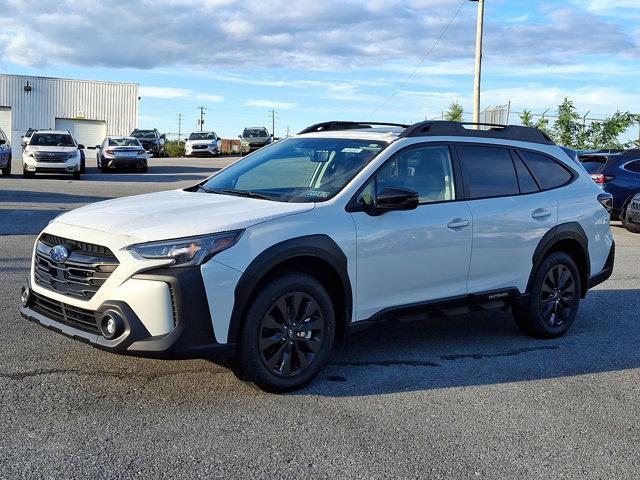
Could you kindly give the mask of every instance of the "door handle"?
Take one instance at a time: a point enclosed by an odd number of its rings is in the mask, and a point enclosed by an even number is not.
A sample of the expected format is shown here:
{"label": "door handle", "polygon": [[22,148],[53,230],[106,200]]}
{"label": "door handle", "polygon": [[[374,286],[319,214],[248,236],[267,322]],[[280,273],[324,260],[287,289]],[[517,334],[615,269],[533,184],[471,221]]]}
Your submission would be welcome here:
{"label": "door handle", "polygon": [[470,225],[470,221],[468,220],[463,219],[459,218],[456,218],[449,223],[448,222],[447,227],[452,230],[459,229],[466,227]]}
{"label": "door handle", "polygon": [[531,216],[535,219],[540,219],[548,217],[551,215],[551,211],[549,209],[543,208],[538,208],[533,211]]}

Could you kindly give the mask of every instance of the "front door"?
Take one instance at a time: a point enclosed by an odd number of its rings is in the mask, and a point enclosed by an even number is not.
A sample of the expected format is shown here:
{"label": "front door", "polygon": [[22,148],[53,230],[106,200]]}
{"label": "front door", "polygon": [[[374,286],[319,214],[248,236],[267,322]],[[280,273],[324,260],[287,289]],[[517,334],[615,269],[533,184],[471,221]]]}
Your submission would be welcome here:
{"label": "front door", "polygon": [[387,308],[467,294],[466,284],[471,252],[472,230],[471,214],[454,176],[456,172],[449,145],[422,144],[403,149],[388,160],[369,181],[356,199],[360,205],[372,205],[378,193],[389,187],[400,187],[414,190],[420,195],[420,205],[414,210],[389,212],[379,215],[372,215],[363,210],[351,213],[357,229],[356,320],[364,320]]}

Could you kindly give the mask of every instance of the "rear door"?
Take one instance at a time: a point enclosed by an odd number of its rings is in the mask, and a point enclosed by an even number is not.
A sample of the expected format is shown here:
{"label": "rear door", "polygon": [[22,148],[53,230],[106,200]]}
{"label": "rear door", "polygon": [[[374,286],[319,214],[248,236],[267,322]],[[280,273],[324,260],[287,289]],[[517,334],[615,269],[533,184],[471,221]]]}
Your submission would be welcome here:
{"label": "rear door", "polygon": [[508,147],[489,144],[478,144],[464,143],[457,146],[463,173],[465,193],[473,221],[473,243],[468,280],[468,293],[477,293],[516,286],[523,293],[531,271],[533,254],[541,238],[557,224],[558,206],[554,194],[542,190],[532,173],[517,155]]}
{"label": "rear door", "polygon": [[385,309],[466,294],[466,282],[471,252],[471,215],[462,193],[462,186],[453,176],[458,174],[450,145],[429,143],[416,145],[403,149],[390,158],[367,183],[356,199],[360,205],[370,205],[377,193],[389,187],[401,187],[417,191],[420,197],[420,204],[415,210],[386,212],[380,215],[372,215],[364,211],[351,212],[357,231],[357,304],[356,319],[363,320]]}

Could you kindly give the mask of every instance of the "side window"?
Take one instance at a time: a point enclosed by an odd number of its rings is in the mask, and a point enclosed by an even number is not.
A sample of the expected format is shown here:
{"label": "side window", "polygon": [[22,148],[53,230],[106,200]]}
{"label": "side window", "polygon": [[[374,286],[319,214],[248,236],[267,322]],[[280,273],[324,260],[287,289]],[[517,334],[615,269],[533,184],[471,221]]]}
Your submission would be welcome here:
{"label": "side window", "polygon": [[520,193],[525,194],[537,192],[540,190],[534,178],[531,173],[520,158],[515,154],[513,158],[516,171],[520,188]]}
{"label": "side window", "polygon": [[640,160],[636,160],[626,164],[624,168],[629,171],[637,173],[640,173]]}
{"label": "side window", "polygon": [[470,145],[460,145],[459,150],[470,199],[512,195],[520,194],[516,174],[509,150],[505,148]]}
{"label": "side window", "polygon": [[572,177],[571,173],[564,167],[550,157],[533,152],[527,151],[518,151],[528,168],[538,180],[542,189],[546,190],[562,186],[570,181]]}
{"label": "side window", "polygon": [[455,185],[451,158],[449,146],[424,146],[403,151],[388,160],[365,187],[356,199],[359,204],[369,206],[373,204],[376,193],[380,192],[389,187],[399,187],[413,190],[419,193],[420,203],[430,203],[455,200]]}

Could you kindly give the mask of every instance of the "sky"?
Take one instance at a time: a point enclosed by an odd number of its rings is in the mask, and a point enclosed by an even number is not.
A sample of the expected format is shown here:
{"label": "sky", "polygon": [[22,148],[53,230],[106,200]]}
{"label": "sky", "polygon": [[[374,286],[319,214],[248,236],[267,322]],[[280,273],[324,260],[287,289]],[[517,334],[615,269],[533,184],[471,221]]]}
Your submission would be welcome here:
{"label": "sky", "polygon": [[[408,123],[439,117],[452,101],[459,101],[471,117],[477,4],[466,0],[189,0],[31,0],[26,13],[24,0],[0,0],[0,73],[130,82],[140,84],[139,126],[174,134],[178,132],[178,114],[183,114],[182,133],[196,130],[200,106],[206,107],[205,128],[228,138],[236,137],[245,126],[265,126],[271,131],[271,110],[276,110],[276,136],[294,133],[313,123],[329,120],[387,121]],[[523,109],[551,114],[565,96],[573,100],[581,115],[600,119],[618,110],[640,112],[640,0],[486,0],[481,108],[510,103],[512,124]]]}

